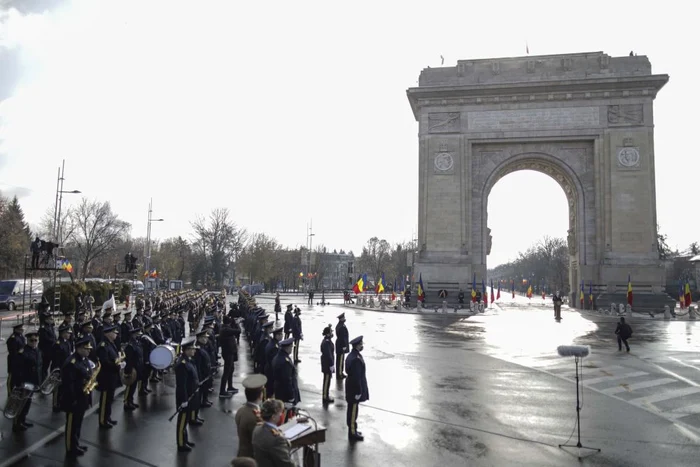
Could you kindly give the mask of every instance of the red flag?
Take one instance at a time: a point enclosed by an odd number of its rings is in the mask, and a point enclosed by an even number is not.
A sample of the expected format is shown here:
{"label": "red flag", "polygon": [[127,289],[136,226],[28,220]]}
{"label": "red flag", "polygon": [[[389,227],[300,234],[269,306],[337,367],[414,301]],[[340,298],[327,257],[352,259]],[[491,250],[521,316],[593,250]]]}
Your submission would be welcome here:
{"label": "red flag", "polygon": [[689,282],[686,282],[685,285],[684,299],[686,306],[690,306],[692,302],[692,297]]}
{"label": "red flag", "polygon": [[512,298],[515,299],[515,293],[514,280],[510,281],[512,282],[511,287],[512,285]]}
{"label": "red flag", "polygon": [[497,294],[496,299],[499,300],[500,300],[500,292],[501,284],[500,286],[500,281],[499,279]]}

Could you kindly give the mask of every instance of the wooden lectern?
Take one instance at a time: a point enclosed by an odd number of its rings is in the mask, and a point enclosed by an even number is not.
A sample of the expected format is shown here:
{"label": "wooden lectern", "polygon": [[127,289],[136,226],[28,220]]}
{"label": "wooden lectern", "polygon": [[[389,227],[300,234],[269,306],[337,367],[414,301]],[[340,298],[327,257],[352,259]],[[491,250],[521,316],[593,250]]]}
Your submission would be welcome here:
{"label": "wooden lectern", "polygon": [[[318,445],[325,442],[326,438],[326,428],[316,424],[313,420],[309,420],[302,425],[308,425],[310,428],[292,438],[288,438],[293,449],[302,449],[302,463],[301,467],[320,467],[321,463],[320,454],[318,450]],[[278,427],[278,429],[285,432],[298,424],[297,419],[295,418],[290,421]]]}

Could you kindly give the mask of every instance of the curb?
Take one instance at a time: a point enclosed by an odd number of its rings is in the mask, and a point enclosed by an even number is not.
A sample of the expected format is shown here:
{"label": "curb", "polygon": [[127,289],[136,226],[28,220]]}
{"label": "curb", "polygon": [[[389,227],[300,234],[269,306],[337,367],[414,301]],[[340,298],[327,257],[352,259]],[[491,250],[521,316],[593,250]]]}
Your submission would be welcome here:
{"label": "curb", "polygon": [[378,307],[373,308],[354,305],[341,304],[340,306],[351,309],[360,310],[383,313],[414,315],[429,315],[433,316],[437,315],[448,316],[463,316],[468,318],[474,316],[483,315],[487,312],[481,313],[468,313],[463,310],[460,310],[456,312],[452,311],[443,312],[439,310],[437,313],[434,309],[424,308],[425,311],[418,312],[414,307],[407,311],[405,309],[399,310],[395,310],[389,306],[387,309],[383,310]]}

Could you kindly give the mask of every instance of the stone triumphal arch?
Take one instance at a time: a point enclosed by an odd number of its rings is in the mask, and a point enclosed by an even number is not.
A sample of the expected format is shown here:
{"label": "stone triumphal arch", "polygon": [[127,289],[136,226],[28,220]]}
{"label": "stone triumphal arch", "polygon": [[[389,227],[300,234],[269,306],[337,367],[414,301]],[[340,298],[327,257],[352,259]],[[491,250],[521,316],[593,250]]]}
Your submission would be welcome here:
{"label": "stone triumphal arch", "polygon": [[[419,248],[415,269],[416,280],[421,274],[426,290],[469,288],[474,273],[479,283],[486,277],[486,261],[492,245],[487,216],[488,193],[500,178],[513,171],[528,169],[546,173],[559,183],[568,199],[570,272],[571,290],[576,291],[581,281],[594,284],[601,307],[625,297],[628,274],[632,277],[637,302],[657,306],[670,298],[664,294],[665,276],[657,251],[653,124],[653,99],[668,80],[668,75],[653,75],[647,56],[611,57],[598,51],[591,53],[459,61],[455,67],[427,68],[420,75],[419,86],[406,91],[419,127]],[[527,199],[527,193],[518,193],[519,199]],[[533,206],[542,200],[531,199]]]}

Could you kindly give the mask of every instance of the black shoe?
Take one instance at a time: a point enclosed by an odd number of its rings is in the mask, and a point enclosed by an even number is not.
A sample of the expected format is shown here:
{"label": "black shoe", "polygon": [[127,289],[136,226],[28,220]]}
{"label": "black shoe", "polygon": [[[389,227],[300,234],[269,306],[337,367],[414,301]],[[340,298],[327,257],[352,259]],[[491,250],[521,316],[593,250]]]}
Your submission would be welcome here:
{"label": "black shoe", "polygon": [[202,408],[208,408],[212,406],[214,404],[210,401],[208,400],[204,402],[201,405]]}
{"label": "black shoe", "polygon": [[233,397],[233,393],[229,393],[225,392],[226,393],[220,393],[219,395],[219,399],[229,399]]}
{"label": "black shoe", "polygon": [[186,443],[189,447],[194,448],[196,444],[193,442],[191,442],[187,441]]}
{"label": "black shoe", "polygon": [[60,407],[53,407],[52,411],[54,412],[52,413],[60,413],[62,411]]}
{"label": "black shoe", "polygon": [[214,392],[213,388],[209,388],[208,391],[209,393],[213,393]]}
{"label": "black shoe", "polygon": [[145,391],[140,391],[139,394],[139,396],[144,397],[148,395],[150,393]]}
{"label": "black shoe", "polygon": [[18,424],[13,426],[12,431],[17,433],[18,432],[23,432],[27,430],[27,427],[23,426],[25,425]]}
{"label": "black shoe", "polygon": [[356,434],[360,436],[363,436],[363,433],[360,431],[356,430]]}
{"label": "black shoe", "polygon": [[295,364],[298,363],[302,362],[300,361],[302,360],[298,359],[296,361],[295,359]]}
{"label": "black shoe", "polygon": [[240,391],[236,388],[231,388],[227,389],[227,393],[228,392],[232,394],[236,394]]}
{"label": "black shoe", "polygon": [[73,458],[73,459],[79,456],[83,456],[85,453],[85,452],[80,450],[77,450],[73,451],[67,451],[66,453],[66,457],[69,458]]}
{"label": "black shoe", "polygon": [[332,398],[324,398],[323,401],[324,404],[327,404],[334,403],[334,399]]}
{"label": "black shoe", "polygon": [[192,448],[190,446],[186,445],[185,446],[179,447],[178,448],[178,452],[191,452],[192,450]]}
{"label": "black shoe", "polygon": [[199,420],[191,421],[190,420],[189,425],[198,426],[199,426],[203,425],[203,421]]}
{"label": "black shoe", "polygon": [[99,424],[100,428],[109,429],[113,428],[114,425],[110,424],[111,423],[108,423],[104,424]]}
{"label": "black shoe", "polygon": [[124,410],[127,411],[134,411],[136,409],[136,405],[126,404],[124,406]]}
{"label": "black shoe", "polygon": [[20,423],[22,424],[21,425],[25,427],[25,428],[29,428],[34,426],[34,424],[29,422],[24,421]]}
{"label": "black shoe", "polygon": [[202,423],[206,422],[205,421],[204,419],[198,416],[196,417],[196,421],[198,421]]}
{"label": "black shoe", "polygon": [[135,403],[131,403],[132,406],[136,408],[139,408],[140,406],[139,404]]}
{"label": "black shoe", "polygon": [[349,433],[348,437],[349,441],[364,441],[364,437],[358,433],[355,434]]}
{"label": "black shoe", "polygon": [[78,450],[79,450],[83,452],[87,452],[88,451],[88,447],[83,445],[79,445],[77,446]]}
{"label": "black shoe", "polygon": [[336,377],[339,379],[344,379],[348,377],[344,374],[341,374]]}
{"label": "black shoe", "polygon": [[110,419],[109,421],[108,419],[108,423],[114,426],[115,426],[119,423],[118,422]]}
{"label": "black shoe", "polygon": [[626,350],[629,354],[630,350],[628,347]]}

